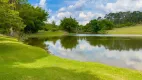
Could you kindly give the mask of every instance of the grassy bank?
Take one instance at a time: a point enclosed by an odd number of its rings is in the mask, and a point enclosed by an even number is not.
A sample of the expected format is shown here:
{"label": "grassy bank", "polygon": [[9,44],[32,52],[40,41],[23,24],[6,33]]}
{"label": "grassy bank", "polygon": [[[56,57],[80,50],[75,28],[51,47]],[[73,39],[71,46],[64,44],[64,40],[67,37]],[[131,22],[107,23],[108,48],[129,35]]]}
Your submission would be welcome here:
{"label": "grassy bank", "polygon": [[142,25],[138,25],[134,26],[126,27],[120,28],[116,28],[112,30],[110,30],[109,29],[108,34],[142,34]]}
{"label": "grassy bank", "polygon": [[38,33],[27,35],[29,37],[53,37],[66,35],[69,33],[62,31],[53,32],[43,31],[39,31]]}
{"label": "grassy bank", "polygon": [[97,63],[87,62],[71,61],[73,60],[62,59],[60,58],[49,54],[45,51],[44,50],[37,47],[35,47],[23,44],[24,43],[19,42],[15,39],[3,36],[0,36],[0,80],[141,80],[142,78],[142,72],[133,70],[118,68],[113,67]]}

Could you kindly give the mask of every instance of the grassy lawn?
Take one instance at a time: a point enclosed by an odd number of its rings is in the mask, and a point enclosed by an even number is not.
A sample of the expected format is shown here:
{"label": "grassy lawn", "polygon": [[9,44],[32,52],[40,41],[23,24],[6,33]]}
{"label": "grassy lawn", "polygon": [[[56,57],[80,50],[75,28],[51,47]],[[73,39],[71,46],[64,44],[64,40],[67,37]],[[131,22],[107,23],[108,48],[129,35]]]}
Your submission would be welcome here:
{"label": "grassy lawn", "polygon": [[28,35],[28,37],[51,37],[55,36],[53,37],[58,36],[62,36],[68,34],[68,33],[62,31],[52,32],[44,31],[40,31],[37,33]]}
{"label": "grassy lawn", "polygon": [[116,28],[112,30],[110,30],[109,29],[108,34],[142,34],[142,25],[138,25],[129,27],[120,28]]}
{"label": "grassy lawn", "polygon": [[23,44],[24,43],[19,42],[15,39],[10,38],[8,37],[0,36],[0,80],[141,80],[142,78],[142,72],[128,69],[118,68],[105,65],[97,63],[87,62],[82,62],[64,59],[48,54],[47,52],[40,48],[27,45]]}

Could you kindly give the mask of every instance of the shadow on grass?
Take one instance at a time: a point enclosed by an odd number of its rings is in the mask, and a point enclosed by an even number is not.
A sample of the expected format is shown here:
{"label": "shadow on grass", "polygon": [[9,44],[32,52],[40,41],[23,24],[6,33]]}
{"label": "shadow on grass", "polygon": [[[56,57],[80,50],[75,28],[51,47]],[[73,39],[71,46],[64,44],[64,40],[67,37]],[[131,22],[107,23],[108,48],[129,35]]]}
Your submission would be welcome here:
{"label": "shadow on grass", "polygon": [[0,43],[0,63],[4,63],[9,65],[10,62],[11,64],[15,62],[28,63],[30,63],[42,58],[49,56],[49,55],[46,51],[41,49],[37,47],[32,47],[27,45],[12,43]]}
{"label": "shadow on grass", "polygon": [[34,68],[36,69],[30,68],[32,69],[28,68],[5,68],[1,70],[0,71],[0,80],[101,80],[96,76],[89,73],[91,72],[76,72],[75,70],[71,70],[55,67],[51,67],[47,68]]}
{"label": "shadow on grass", "polygon": [[39,48],[35,47],[33,47],[18,43],[1,43],[0,46],[0,80],[99,80],[99,78],[97,76],[93,75],[89,72],[78,72],[74,70],[66,69],[57,67],[53,67],[37,68],[30,68],[30,65],[29,68],[24,68],[23,66],[15,67],[13,66],[15,62],[26,63],[30,63],[42,58],[49,56],[45,51]]}

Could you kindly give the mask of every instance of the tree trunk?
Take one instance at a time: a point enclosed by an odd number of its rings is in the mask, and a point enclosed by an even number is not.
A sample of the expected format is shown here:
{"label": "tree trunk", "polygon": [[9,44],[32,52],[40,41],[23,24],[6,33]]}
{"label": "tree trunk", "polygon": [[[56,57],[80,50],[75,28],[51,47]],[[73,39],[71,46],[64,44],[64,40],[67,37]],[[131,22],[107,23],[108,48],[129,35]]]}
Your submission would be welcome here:
{"label": "tree trunk", "polygon": [[12,26],[10,29],[10,36],[14,36],[14,32]]}

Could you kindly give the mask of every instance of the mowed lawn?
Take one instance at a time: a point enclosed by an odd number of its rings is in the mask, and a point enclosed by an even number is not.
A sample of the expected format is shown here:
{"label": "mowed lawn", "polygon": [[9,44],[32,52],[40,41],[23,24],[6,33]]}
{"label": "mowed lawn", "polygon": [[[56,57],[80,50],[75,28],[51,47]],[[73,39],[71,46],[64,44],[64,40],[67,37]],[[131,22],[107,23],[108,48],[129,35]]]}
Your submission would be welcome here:
{"label": "mowed lawn", "polygon": [[142,24],[140,25],[139,23],[139,25],[127,27],[121,28],[116,28],[112,30],[107,31],[108,34],[142,34]]}
{"label": "mowed lawn", "polygon": [[62,36],[68,34],[67,32],[61,31],[52,32],[48,31],[40,31],[37,33],[28,35],[28,37],[38,37],[38,38],[51,37]]}
{"label": "mowed lawn", "polygon": [[42,49],[37,47],[30,46],[22,43],[23,42],[19,42],[15,39],[3,36],[0,36],[0,80],[142,80],[142,72],[128,69],[118,68],[105,65],[99,63],[87,62],[82,62],[64,59],[51,55]]}

